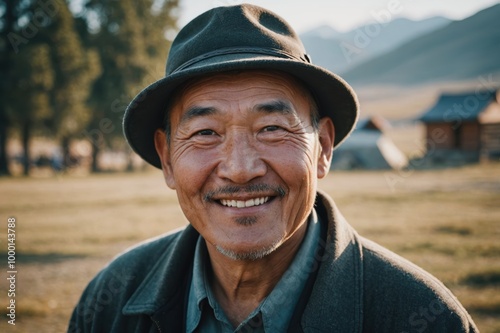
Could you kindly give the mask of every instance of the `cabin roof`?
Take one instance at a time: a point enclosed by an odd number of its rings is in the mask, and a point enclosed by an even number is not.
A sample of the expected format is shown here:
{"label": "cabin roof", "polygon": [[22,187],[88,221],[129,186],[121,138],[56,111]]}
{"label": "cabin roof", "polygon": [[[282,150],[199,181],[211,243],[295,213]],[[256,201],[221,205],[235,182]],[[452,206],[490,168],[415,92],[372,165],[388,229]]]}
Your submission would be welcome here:
{"label": "cabin roof", "polygon": [[439,97],[438,101],[419,118],[423,123],[436,123],[462,121],[470,121],[477,120],[479,115],[491,102],[495,100],[496,95],[496,91],[474,91],[474,92],[455,94],[443,94]]}
{"label": "cabin roof", "polygon": [[365,118],[359,119],[356,125],[356,131],[361,130],[373,130],[383,132],[386,128],[390,127],[388,122],[382,117],[377,115],[373,115],[373,116]]}

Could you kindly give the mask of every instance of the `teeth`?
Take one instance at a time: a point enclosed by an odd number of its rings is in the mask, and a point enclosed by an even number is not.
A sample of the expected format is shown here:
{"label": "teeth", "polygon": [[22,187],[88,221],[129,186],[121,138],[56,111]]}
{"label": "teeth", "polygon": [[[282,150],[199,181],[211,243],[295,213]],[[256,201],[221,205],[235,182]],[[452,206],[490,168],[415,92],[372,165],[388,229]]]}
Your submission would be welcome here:
{"label": "teeth", "polygon": [[261,205],[265,203],[269,200],[269,197],[264,197],[260,198],[256,198],[245,201],[233,200],[220,200],[221,204],[228,207],[233,207],[242,208],[256,206]]}

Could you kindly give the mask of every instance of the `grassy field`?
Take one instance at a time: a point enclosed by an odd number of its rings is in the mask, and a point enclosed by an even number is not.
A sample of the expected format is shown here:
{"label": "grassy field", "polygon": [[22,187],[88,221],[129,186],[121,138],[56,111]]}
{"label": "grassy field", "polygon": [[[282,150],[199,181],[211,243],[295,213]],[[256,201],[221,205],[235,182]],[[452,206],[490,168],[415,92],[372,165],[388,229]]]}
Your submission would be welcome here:
{"label": "grassy field", "polygon": [[[177,204],[175,193],[167,189],[159,172],[152,171],[140,174],[114,174],[80,177],[68,175],[45,178],[10,178],[0,179],[1,254],[6,252],[6,221],[11,215],[17,219],[16,234],[17,257],[16,326],[7,325],[6,308],[7,304],[6,255],[2,255],[0,291],[0,332],[64,332],[71,312],[86,284],[110,259],[135,243],[186,224],[185,220]],[[335,172],[320,182],[320,187],[332,195],[343,213],[361,234],[378,242],[418,264],[438,277],[451,289],[470,312],[483,333],[500,332],[500,163],[446,170],[394,172]]]}

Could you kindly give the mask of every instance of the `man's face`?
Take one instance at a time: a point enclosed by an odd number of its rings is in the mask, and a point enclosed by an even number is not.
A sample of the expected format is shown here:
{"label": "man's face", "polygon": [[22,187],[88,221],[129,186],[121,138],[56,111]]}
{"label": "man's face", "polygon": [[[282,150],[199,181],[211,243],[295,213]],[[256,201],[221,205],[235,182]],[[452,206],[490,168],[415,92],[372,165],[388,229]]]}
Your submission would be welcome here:
{"label": "man's face", "polygon": [[238,73],[216,75],[188,84],[178,95],[170,114],[171,130],[170,144],[166,143],[165,132],[157,130],[155,140],[167,185],[176,190],[181,208],[191,224],[204,238],[208,245],[233,258],[246,259],[255,259],[266,255],[287,242],[301,241],[306,220],[314,204],[317,180],[328,172],[334,137],[333,124],[329,118],[321,119],[318,132],[314,130],[311,121],[311,97],[292,77],[274,72],[247,71]]}

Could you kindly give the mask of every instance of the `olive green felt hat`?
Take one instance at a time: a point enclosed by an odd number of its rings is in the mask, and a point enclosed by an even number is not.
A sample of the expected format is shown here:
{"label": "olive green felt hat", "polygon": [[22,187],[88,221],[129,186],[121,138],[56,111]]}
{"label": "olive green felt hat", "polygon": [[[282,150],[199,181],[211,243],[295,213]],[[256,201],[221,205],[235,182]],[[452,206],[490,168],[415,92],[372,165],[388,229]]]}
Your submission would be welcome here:
{"label": "olive green felt hat", "polygon": [[125,137],[132,149],[148,162],[161,169],[161,163],[154,146],[154,132],[163,126],[164,114],[173,90],[188,79],[231,70],[261,69],[278,70],[294,76],[304,83],[310,90],[317,103],[320,117],[328,116],[332,119],[335,127],[335,148],[352,132],[358,117],[358,100],[353,90],[340,76],[313,64],[296,32],[280,17],[267,9],[247,4],[214,8],[196,17],[181,30],[173,41],[167,61],[165,77],[150,85],[137,95],[126,109],[123,124]]}

